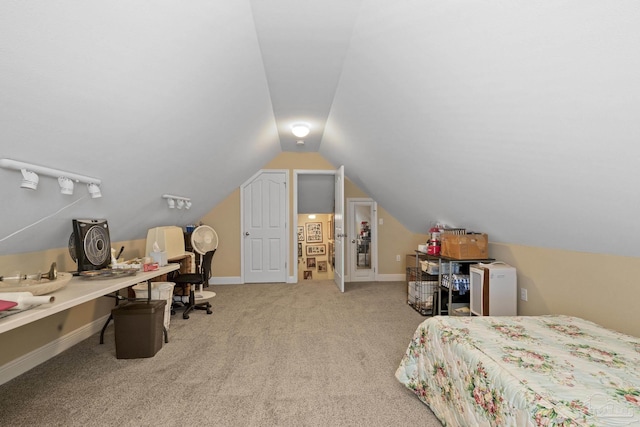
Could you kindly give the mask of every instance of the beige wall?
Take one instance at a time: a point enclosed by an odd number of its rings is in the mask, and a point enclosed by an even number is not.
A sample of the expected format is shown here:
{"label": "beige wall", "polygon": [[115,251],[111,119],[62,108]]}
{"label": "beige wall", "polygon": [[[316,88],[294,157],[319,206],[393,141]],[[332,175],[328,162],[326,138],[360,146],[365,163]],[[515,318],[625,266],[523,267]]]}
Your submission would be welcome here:
{"label": "beige wall", "polygon": [[514,266],[518,271],[518,297],[522,288],[527,289],[528,301],[518,301],[518,315],[561,314],[577,316],[593,321],[611,329],[640,337],[640,311],[637,306],[640,296],[640,287],[638,283],[638,273],[640,269],[640,258],[625,257],[577,252],[513,245],[490,243],[490,256]]}
{"label": "beige wall", "polygon": [[[378,205],[378,220],[383,219],[383,225],[378,224],[378,266],[379,274],[400,274],[405,275],[406,271],[406,254],[414,254],[419,244],[424,244],[427,240],[427,235],[417,235],[412,233],[408,230],[384,209]],[[400,262],[397,261],[397,255],[400,255]]]}
{"label": "beige wall", "polygon": [[[528,302],[519,302],[518,313],[522,315],[555,314],[576,315],[628,334],[640,336],[640,315],[635,306],[640,299],[640,288],[637,284],[640,258],[636,258],[591,254],[515,245],[490,243],[490,256],[515,266],[518,270],[519,286],[528,290]],[[6,333],[0,334],[0,366],[9,362],[109,313],[114,301],[108,297],[96,300]],[[214,277],[240,277],[240,193],[237,189],[201,219],[202,223],[213,226],[219,234],[220,244],[212,265]],[[427,235],[415,235],[405,228],[382,207],[378,205],[378,219],[383,219],[383,225],[378,224],[378,252],[379,274],[405,274],[405,256],[427,240]],[[54,260],[61,271],[76,270],[66,247],[34,253],[0,256],[0,274],[10,274],[17,270],[29,273],[47,270]],[[289,169],[292,178],[294,169],[324,170],[335,169],[318,153],[282,153],[266,165],[264,169]],[[114,242],[114,247],[125,246],[123,256],[128,259],[144,255],[145,239],[132,241]],[[345,185],[345,197],[369,197],[347,179]],[[297,259],[297,250],[292,250],[292,262]],[[401,255],[401,262],[396,261],[397,254]]]}
{"label": "beige wall", "polygon": [[212,276],[217,277],[239,277],[241,272],[240,259],[241,225],[240,218],[240,190],[237,189],[202,218],[201,223],[213,227],[218,235],[219,239],[219,245],[212,261]]}
{"label": "beige wall", "polygon": [[[28,274],[35,273],[39,271],[48,271],[52,262],[56,262],[59,271],[74,271],[78,268],[70,255],[67,247],[62,247],[38,252],[17,254],[0,256],[0,275],[6,275],[16,271],[20,271]],[[122,256],[128,259],[144,256],[144,252],[146,248],[146,239],[128,241],[112,242],[112,247],[117,248],[125,246]]]}
{"label": "beige wall", "polygon": [[[378,204],[377,209],[378,226],[377,224],[378,240],[378,274],[387,275],[397,274],[404,275],[406,271],[405,259],[405,255],[409,253],[413,253],[419,244],[424,244],[427,239],[427,235],[415,235],[408,230],[382,207]],[[349,180],[345,178],[345,198],[369,198],[370,196],[364,192]],[[400,262],[396,261],[397,255],[400,255]],[[379,223],[382,218],[383,224]]]}
{"label": "beige wall", "polygon": [[[108,315],[114,303],[112,298],[101,298],[96,300],[6,333],[0,334],[0,366],[20,356],[38,348],[101,317]],[[241,274],[240,265],[241,255],[240,191],[238,188],[202,218],[200,222],[213,227],[219,235],[220,244],[212,263],[213,276],[238,278]],[[417,241],[424,242],[426,238],[417,239],[383,209],[379,207],[378,216],[384,218],[384,225],[378,226],[380,274],[404,274],[404,254],[400,263],[395,261],[395,254],[403,254],[417,247]],[[72,271],[77,268],[68,253],[68,249],[66,247],[32,253],[0,256],[0,274],[8,275],[16,271],[31,273],[48,270],[51,263],[55,261],[60,271]],[[282,153],[264,166],[265,169],[288,169],[292,180],[294,169],[309,170],[331,170],[336,169],[318,153]],[[122,256],[126,259],[144,256],[146,241],[142,239],[133,241],[113,242],[114,247],[126,246]],[[369,197],[348,180],[345,181],[345,197]],[[297,261],[297,248],[292,249],[290,266]],[[293,223],[293,210],[290,211],[290,224]],[[290,184],[290,197],[293,197],[293,188]],[[289,275],[294,271],[291,267]]]}
{"label": "beige wall", "polygon": [[[237,189],[217,206],[202,218],[201,222],[215,228],[220,238],[220,244],[212,265],[212,273],[214,277],[227,277],[236,278],[241,275],[241,230],[240,189]],[[379,205],[378,208],[378,218],[383,218],[383,225],[378,225],[378,274],[405,274],[405,253],[412,253],[419,243],[423,244],[427,239],[426,235],[415,235],[408,230]],[[291,184],[289,198],[293,201],[293,184],[294,170],[335,170],[334,166],[318,153],[303,153],[283,152],[265,165],[264,169],[288,170]],[[363,198],[370,197],[349,180],[345,178],[345,198]],[[289,265],[289,275],[293,275],[293,263],[297,261],[296,248],[292,248]],[[289,223],[293,225],[293,206],[291,202],[290,207]],[[297,231],[291,229],[290,242]],[[397,263],[396,258],[397,254],[401,255],[401,261]]]}
{"label": "beige wall", "polygon": [[[518,269],[518,286],[528,290],[528,302],[518,301],[518,315],[561,314],[579,316],[618,331],[640,337],[640,311],[635,307],[640,298],[640,288],[637,284],[640,267],[640,258],[585,253],[506,244],[490,243],[490,256],[514,266]],[[0,335],[0,366],[16,358],[40,347],[108,313],[113,306],[113,300],[106,298],[99,299]],[[396,248],[388,251],[382,243],[379,248],[381,267],[384,259],[395,258],[396,252],[412,253],[417,244],[426,240],[424,236],[409,235],[399,226],[399,231],[394,229],[392,217],[387,215],[379,207],[379,217],[384,217],[384,225],[378,227],[381,242],[387,241]],[[48,269],[51,260],[64,260],[68,255],[66,248],[33,253],[0,257],[0,271],[4,272],[16,270],[33,271]],[[144,250],[145,240],[119,243],[125,245],[125,258],[140,256]],[[404,272],[404,255],[401,263],[391,262],[388,272]],[[61,262],[62,270],[74,269],[75,265],[70,261]],[[219,262],[227,258],[219,257],[217,261],[220,269],[224,269],[225,263]],[[222,227],[214,221],[209,221],[219,231]],[[227,246],[221,237],[221,248]]]}

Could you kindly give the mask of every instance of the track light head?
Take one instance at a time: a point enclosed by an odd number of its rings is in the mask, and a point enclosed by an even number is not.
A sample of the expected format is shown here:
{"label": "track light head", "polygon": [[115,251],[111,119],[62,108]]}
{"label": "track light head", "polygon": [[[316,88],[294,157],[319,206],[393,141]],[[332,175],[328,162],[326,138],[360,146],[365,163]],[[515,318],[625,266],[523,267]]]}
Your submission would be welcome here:
{"label": "track light head", "polygon": [[36,190],[38,185],[39,179],[38,175],[34,172],[30,170],[24,169],[20,169],[23,176],[23,179],[21,183],[21,188]]}
{"label": "track light head", "polygon": [[167,199],[168,207],[171,209],[175,208],[175,200],[171,198],[169,198]]}
{"label": "track light head", "polygon": [[61,194],[70,195],[72,195],[74,190],[74,182],[70,179],[62,176],[58,178],[58,182],[60,186],[60,190]]}
{"label": "track light head", "polygon": [[87,184],[89,195],[90,193],[91,198],[98,198],[102,197],[101,191],[98,185],[93,183],[88,183],[90,184]]}

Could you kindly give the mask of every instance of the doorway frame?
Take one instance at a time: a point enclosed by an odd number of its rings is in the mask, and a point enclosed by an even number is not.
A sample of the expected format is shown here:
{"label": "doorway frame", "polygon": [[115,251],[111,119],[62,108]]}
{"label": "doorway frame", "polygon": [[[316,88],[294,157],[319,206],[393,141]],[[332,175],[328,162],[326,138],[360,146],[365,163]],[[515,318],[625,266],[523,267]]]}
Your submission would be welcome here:
{"label": "doorway frame", "polygon": [[[357,237],[358,231],[354,229],[355,225],[354,210],[355,203],[370,203],[371,213],[371,240],[370,244],[371,248],[371,263],[372,276],[371,281],[377,281],[378,277],[378,235],[377,202],[371,198],[361,198],[355,197],[346,199],[346,219],[347,225],[346,230],[346,234],[354,239]],[[349,273],[345,278],[350,282],[361,281],[370,281],[368,280],[356,280],[351,274],[355,269],[355,264],[357,261],[354,256],[350,246],[350,250],[346,251],[346,255],[345,260],[349,267],[348,269]],[[347,238],[349,245],[351,245],[351,239]]]}
{"label": "doorway frame", "polygon": [[292,224],[291,230],[293,230],[290,245],[291,248],[290,253],[291,254],[290,259],[293,267],[292,276],[289,276],[289,283],[298,283],[298,265],[297,248],[297,243],[298,211],[298,177],[301,175],[330,175],[335,176],[337,171],[336,170],[294,169],[293,174],[292,196],[293,204],[291,224]]}

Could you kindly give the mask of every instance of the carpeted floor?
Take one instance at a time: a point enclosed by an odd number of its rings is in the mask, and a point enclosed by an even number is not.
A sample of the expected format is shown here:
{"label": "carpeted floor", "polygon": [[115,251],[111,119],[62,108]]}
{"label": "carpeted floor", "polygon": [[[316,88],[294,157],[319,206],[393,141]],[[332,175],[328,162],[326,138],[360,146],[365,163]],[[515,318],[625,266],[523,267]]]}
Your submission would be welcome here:
{"label": "carpeted floor", "polygon": [[114,328],[110,325],[103,346],[96,335],[0,387],[0,426],[174,426],[193,425],[230,426],[391,426],[406,425],[437,426],[441,425],[427,407],[394,378],[394,373],[417,325],[425,319],[406,304],[406,286],[405,282],[348,283],[342,295],[331,281],[307,281],[296,284],[264,284],[216,286],[212,316],[197,310],[185,321],[180,314],[172,316],[168,343],[152,358],[123,360],[115,357]]}

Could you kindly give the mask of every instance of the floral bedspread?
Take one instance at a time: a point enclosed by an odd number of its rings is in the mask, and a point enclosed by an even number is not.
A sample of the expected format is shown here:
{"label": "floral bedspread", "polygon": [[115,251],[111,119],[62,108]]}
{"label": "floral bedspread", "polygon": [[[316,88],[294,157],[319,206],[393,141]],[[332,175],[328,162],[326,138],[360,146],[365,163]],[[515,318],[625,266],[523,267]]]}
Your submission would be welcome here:
{"label": "floral bedspread", "polygon": [[640,339],[612,331],[580,318],[563,316],[477,317],[436,316],[428,319],[419,325],[395,375],[427,405],[445,426],[640,426]]}

